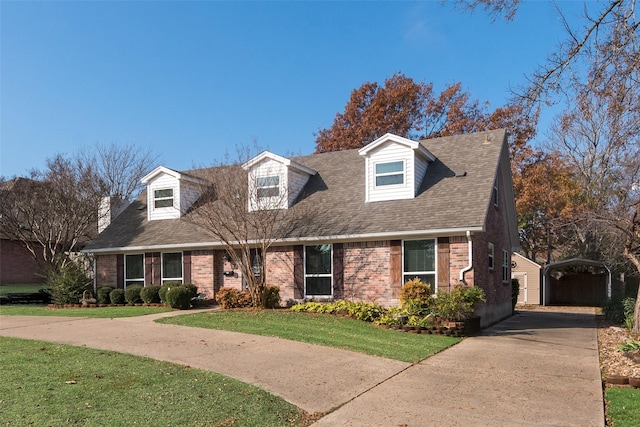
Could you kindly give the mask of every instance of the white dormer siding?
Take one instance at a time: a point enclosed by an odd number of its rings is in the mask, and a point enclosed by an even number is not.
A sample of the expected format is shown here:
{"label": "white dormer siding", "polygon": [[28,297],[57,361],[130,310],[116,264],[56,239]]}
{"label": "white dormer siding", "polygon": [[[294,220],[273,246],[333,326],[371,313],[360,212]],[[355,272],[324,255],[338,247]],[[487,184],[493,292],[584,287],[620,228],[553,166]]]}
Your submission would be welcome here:
{"label": "white dormer siding", "polygon": [[365,157],[366,189],[365,197],[367,202],[390,200],[409,199],[414,198],[417,194],[428,167],[428,163],[435,160],[435,157],[417,142],[391,134],[387,134],[359,150],[359,154]]}
{"label": "white dormer siding", "polygon": [[175,171],[162,166],[159,166],[142,179],[142,183],[147,185],[147,217],[148,221],[180,218],[182,214],[192,206],[201,194],[201,189],[202,181],[192,177]]}
{"label": "white dormer siding", "polygon": [[250,211],[269,209],[287,209],[292,205],[311,176],[316,174],[316,172],[286,158],[265,151],[244,164],[243,168],[248,171],[249,192],[248,207]]}

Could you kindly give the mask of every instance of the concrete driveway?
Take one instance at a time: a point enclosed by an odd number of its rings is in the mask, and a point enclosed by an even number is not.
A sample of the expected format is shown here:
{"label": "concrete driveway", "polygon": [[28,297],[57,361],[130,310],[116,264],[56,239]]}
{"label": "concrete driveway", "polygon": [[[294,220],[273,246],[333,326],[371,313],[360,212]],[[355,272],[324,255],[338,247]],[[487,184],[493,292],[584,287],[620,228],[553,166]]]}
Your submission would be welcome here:
{"label": "concrete driveway", "polygon": [[336,349],[253,335],[158,324],[152,321],[166,314],[132,318],[104,319],[0,316],[0,335],[57,342],[136,354],[217,372],[263,388],[310,412],[330,413],[313,425],[322,426],[540,426],[604,426],[604,413],[593,309],[541,309],[521,312],[484,332],[415,365]]}

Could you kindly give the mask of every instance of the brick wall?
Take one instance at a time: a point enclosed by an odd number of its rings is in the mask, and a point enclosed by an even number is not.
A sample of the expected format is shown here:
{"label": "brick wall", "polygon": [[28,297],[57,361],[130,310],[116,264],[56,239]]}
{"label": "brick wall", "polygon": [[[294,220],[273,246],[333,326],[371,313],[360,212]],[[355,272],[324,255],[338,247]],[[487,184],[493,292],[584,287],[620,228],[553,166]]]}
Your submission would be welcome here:
{"label": "brick wall", "polygon": [[283,304],[294,300],[294,254],[292,246],[272,248],[268,253],[265,259],[267,270],[267,285],[278,286],[280,289],[280,297]]}
{"label": "brick wall", "polygon": [[96,283],[97,287],[104,286],[108,286],[117,287],[117,255],[96,255],[95,259],[96,277]]}
{"label": "brick wall", "polygon": [[198,250],[191,252],[191,282],[198,287],[198,292],[206,295],[206,298],[214,298],[214,250]]}
{"label": "brick wall", "polygon": [[385,306],[397,305],[398,300],[392,293],[390,284],[391,270],[390,241],[376,241],[374,242],[352,242],[344,244],[344,298],[348,300],[361,301],[373,301]]}
{"label": "brick wall", "polygon": [[19,243],[3,239],[0,242],[0,284],[27,284],[44,283],[45,279],[40,273],[40,267],[29,251]]}

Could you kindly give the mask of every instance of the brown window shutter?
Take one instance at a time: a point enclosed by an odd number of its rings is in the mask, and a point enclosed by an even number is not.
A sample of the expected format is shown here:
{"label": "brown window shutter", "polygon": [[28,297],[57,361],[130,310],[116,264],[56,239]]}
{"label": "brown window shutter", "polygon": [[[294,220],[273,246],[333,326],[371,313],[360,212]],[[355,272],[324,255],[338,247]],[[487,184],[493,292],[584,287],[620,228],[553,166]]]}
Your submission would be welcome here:
{"label": "brown window shutter", "polygon": [[342,243],[333,244],[333,267],[333,294],[335,299],[340,299],[344,298],[344,277],[343,258],[344,252]]}
{"label": "brown window shutter", "polygon": [[192,281],[191,260],[191,256],[192,252],[190,251],[184,251],[183,254],[183,283],[188,284],[190,284]]}
{"label": "brown window shutter", "polygon": [[152,258],[152,267],[153,275],[152,273],[153,283],[155,284],[162,285],[161,258],[161,253],[157,252],[151,254]]}
{"label": "brown window shutter", "polygon": [[390,243],[390,272],[391,292],[392,298],[398,298],[399,296],[402,285],[402,240],[392,240]]}
{"label": "brown window shutter", "polygon": [[116,259],[117,283],[116,281],[117,287],[118,288],[124,288],[125,279],[124,264],[124,254],[117,254]]}
{"label": "brown window shutter", "polygon": [[437,243],[437,264],[438,268],[437,275],[437,289],[450,291],[450,245],[448,237],[439,237]]}
{"label": "brown window shutter", "polygon": [[294,299],[300,299],[304,298],[304,246],[300,245],[296,245],[294,248]]}
{"label": "brown window shutter", "polygon": [[145,286],[153,285],[154,284],[153,279],[153,267],[152,265],[153,261],[152,254],[150,253],[145,253],[144,256],[145,279]]}

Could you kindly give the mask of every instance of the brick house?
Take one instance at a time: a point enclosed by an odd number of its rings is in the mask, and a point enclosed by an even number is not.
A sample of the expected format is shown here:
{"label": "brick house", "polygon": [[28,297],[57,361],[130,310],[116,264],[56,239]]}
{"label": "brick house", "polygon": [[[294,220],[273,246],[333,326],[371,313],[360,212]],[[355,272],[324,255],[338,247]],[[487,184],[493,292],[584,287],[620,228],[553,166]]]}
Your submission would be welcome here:
{"label": "brick house", "polygon": [[[415,141],[387,134],[360,149],[308,155],[289,159],[265,151],[242,166],[257,183],[253,200],[248,201],[249,210],[260,208],[255,203],[276,194],[287,194],[286,201],[277,209],[287,209],[294,205],[309,208],[314,214],[277,241],[263,257],[269,284],[278,285],[283,301],[297,301],[310,298],[375,301],[386,306],[396,305],[403,282],[417,277],[432,285],[432,292],[446,292],[459,283],[484,288],[488,301],[477,310],[485,326],[511,315],[511,254],[519,245],[506,130],[495,130],[464,135]],[[183,173],[160,166],[143,179],[148,188],[95,239],[83,249],[95,255],[96,286],[107,285],[125,287],[130,284],[158,284],[173,280],[196,284],[201,292],[213,299],[220,286],[242,288],[242,279],[229,261],[222,244],[207,231],[188,219],[189,209],[198,198],[199,171]]]}

